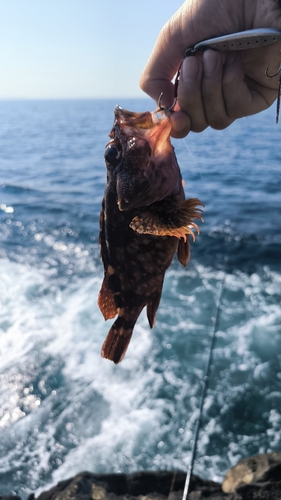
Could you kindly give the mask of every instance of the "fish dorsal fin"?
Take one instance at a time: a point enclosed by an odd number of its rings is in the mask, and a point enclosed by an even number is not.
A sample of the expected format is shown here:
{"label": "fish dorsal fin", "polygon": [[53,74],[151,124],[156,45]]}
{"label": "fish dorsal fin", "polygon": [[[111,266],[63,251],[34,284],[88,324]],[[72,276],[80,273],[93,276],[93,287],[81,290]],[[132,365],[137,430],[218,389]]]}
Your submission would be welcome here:
{"label": "fish dorsal fin", "polygon": [[177,256],[180,263],[184,266],[185,266],[188,264],[190,257],[190,246],[189,237],[188,239],[187,237],[185,242],[184,239],[180,239],[178,247]]}
{"label": "fish dorsal fin", "polygon": [[149,234],[157,236],[173,236],[186,241],[188,234],[191,235],[193,240],[195,240],[195,236],[193,229],[200,233],[199,227],[194,223],[194,219],[198,218],[203,222],[202,213],[202,209],[196,207],[199,205],[204,206],[199,199],[193,198],[184,201],[175,209],[170,212],[163,212],[163,213],[151,211],[152,212],[147,211],[133,218],[130,224],[132,229],[140,234]]}
{"label": "fish dorsal fin", "polygon": [[114,318],[117,314],[117,310],[114,299],[114,295],[112,291],[110,289],[108,285],[108,276],[105,276],[98,297],[98,305],[105,319],[105,320]]}

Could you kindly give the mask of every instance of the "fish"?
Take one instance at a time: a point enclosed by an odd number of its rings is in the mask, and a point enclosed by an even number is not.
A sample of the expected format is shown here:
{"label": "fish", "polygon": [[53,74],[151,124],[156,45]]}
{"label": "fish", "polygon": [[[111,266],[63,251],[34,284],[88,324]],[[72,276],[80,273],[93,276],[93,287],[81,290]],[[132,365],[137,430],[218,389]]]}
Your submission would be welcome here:
{"label": "fish", "polygon": [[185,199],[182,176],[170,138],[171,126],[169,117],[163,112],[158,110],[139,113],[128,111],[116,106],[114,112],[114,124],[109,136],[111,141],[106,145],[104,154],[107,173],[107,178],[100,216],[100,228],[99,241],[104,269],[104,277],[98,298],[98,305],[106,321],[117,317],[110,329],[101,349],[101,355],[117,364],[123,359],[131,339],[135,324],[145,305],[150,328],[155,325],[157,310],[160,302],[165,272],[169,267],[176,253],[180,263],[186,267],[190,257],[190,246],[189,237],[195,240],[194,230],[200,233],[198,225],[194,222],[195,218],[203,221],[203,203],[197,198]]}

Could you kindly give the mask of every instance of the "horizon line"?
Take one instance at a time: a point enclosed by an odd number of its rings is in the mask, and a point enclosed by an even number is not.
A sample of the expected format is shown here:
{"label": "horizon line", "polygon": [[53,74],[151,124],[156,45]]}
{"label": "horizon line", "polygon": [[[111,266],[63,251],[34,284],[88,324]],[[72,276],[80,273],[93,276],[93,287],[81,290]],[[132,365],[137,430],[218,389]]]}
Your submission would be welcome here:
{"label": "horizon line", "polygon": [[154,100],[148,96],[144,95],[144,96],[133,96],[128,97],[124,96],[104,97],[25,97],[0,97],[0,102],[13,101],[50,101],[50,100],[54,101],[63,100],[67,101],[80,100],[121,100],[119,99],[134,100],[138,99],[141,100],[149,99]]}

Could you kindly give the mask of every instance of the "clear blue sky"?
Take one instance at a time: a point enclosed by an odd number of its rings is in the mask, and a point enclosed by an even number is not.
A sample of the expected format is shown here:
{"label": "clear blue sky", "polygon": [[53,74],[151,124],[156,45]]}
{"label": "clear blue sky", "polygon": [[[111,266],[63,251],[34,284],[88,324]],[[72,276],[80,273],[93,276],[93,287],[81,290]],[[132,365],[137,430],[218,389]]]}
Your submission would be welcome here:
{"label": "clear blue sky", "polygon": [[149,56],[159,31],[163,25],[182,4],[182,0],[96,0],[0,0],[0,18],[1,22],[0,37],[0,66],[1,70],[0,85],[0,99],[29,98],[88,98],[111,97],[139,97],[144,96],[138,86],[139,76]]}

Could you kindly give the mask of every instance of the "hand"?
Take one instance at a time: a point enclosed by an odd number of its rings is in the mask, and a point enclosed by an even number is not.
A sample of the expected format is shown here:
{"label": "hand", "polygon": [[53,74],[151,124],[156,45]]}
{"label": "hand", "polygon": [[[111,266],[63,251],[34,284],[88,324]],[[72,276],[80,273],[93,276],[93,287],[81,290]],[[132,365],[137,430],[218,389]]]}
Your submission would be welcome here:
{"label": "hand", "polygon": [[[257,113],[269,107],[277,97],[278,77],[269,78],[264,74],[268,65],[268,74],[276,73],[281,62],[281,41],[259,48],[233,52],[218,52],[211,50],[184,59],[182,66],[178,90],[178,105],[171,118],[173,128],[172,135],[179,138],[187,135],[189,131],[201,132],[208,126],[218,129],[226,128],[237,118]],[[281,10],[277,0],[206,0],[187,0],[161,30],[151,55],[140,79],[140,87],[157,102],[161,92],[163,92],[162,105],[171,106],[173,99],[173,85],[171,81],[179,68],[187,48],[204,39],[256,28],[273,28],[281,30]]]}

